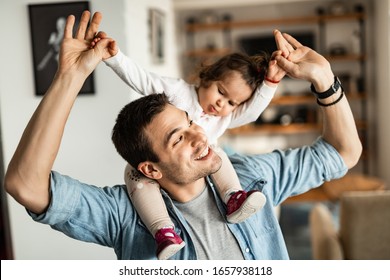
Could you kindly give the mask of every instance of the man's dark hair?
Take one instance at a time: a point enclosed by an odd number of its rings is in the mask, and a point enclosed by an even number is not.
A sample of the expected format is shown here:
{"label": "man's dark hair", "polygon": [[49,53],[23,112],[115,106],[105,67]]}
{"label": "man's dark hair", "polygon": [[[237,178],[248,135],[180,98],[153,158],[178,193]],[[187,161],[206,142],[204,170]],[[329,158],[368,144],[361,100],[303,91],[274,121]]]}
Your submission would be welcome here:
{"label": "man's dark hair", "polygon": [[152,94],[138,99],[126,105],[120,112],[117,117],[112,133],[112,140],[119,154],[129,163],[135,168],[143,161],[159,162],[159,156],[153,151],[151,143],[153,139],[149,139],[145,133],[145,129],[152,121],[155,116],[163,111],[166,106],[170,103],[167,96],[164,94]]}

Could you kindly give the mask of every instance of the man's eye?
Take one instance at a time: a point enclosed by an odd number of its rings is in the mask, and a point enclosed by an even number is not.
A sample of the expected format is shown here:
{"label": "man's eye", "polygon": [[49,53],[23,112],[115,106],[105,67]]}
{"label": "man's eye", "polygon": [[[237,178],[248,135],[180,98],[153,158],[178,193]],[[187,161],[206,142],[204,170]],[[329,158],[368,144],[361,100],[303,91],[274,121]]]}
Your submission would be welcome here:
{"label": "man's eye", "polygon": [[178,143],[182,141],[183,137],[184,136],[180,136],[174,143],[173,146],[177,145]]}
{"label": "man's eye", "polygon": [[228,104],[234,107],[235,105],[235,103],[231,101],[227,102],[230,103]]}
{"label": "man's eye", "polygon": [[224,94],[219,88],[218,90],[219,94],[224,95]]}

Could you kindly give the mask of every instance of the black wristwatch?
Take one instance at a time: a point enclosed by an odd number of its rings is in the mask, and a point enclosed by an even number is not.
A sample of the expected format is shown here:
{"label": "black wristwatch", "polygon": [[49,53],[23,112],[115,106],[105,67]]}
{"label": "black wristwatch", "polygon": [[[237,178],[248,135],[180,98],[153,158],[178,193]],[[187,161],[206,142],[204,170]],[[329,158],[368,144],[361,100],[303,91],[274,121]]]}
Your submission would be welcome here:
{"label": "black wristwatch", "polygon": [[342,88],[341,82],[337,76],[334,76],[334,82],[329,89],[325,91],[320,93],[316,91],[314,86],[315,85],[311,84],[310,88],[312,92],[316,97],[318,99],[324,99],[329,97],[338,91],[340,87]]}

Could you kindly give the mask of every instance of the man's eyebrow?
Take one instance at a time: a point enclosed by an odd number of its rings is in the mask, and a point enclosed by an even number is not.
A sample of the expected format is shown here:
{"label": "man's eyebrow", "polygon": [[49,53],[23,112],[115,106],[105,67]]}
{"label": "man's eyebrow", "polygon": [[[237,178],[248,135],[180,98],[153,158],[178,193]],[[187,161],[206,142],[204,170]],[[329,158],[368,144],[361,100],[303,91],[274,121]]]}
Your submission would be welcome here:
{"label": "man's eyebrow", "polygon": [[[165,138],[164,145],[167,146],[168,146],[168,144],[174,134],[178,132],[181,128],[182,127],[177,127],[175,128],[168,133]],[[189,115],[188,117],[188,112],[184,111],[183,111],[185,114],[188,121]]]}

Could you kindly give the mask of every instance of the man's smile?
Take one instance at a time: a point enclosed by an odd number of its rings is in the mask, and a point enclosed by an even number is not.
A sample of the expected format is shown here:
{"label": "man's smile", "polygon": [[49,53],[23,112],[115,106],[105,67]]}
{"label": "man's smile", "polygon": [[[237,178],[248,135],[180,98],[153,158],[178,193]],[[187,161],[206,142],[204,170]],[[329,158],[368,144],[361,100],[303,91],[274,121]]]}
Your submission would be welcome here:
{"label": "man's smile", "polygon": [[206,146],[205,148],[199,156],[194,159],[197,160],[201,160],[207,158],[209,154],[210,156],[211,152],[211,148],[210,150],[209,146]]}

